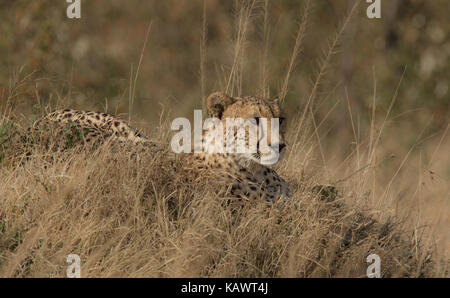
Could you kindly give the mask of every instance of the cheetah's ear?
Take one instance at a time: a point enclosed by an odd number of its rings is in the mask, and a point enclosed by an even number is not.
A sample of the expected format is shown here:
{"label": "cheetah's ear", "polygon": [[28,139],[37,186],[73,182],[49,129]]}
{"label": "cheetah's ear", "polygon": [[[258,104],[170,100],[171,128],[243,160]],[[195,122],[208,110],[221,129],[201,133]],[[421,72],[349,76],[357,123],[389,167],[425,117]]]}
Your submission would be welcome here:
{"label": "cheetah's ear", "polygon": [[222,92],[215,92],[210,95],[207,100],[207,108],[210,115],[210,116],[215,117],[221,119],[222,115],[224,111],[229,105],[233,104],[236,100]]}
{"label": "cheetah's ear", "polygon": [[281,114],[280,100],[277,98],[272,100],[271,100],[270,104],[272,108],[272,112],[273,112],[278,115]]}

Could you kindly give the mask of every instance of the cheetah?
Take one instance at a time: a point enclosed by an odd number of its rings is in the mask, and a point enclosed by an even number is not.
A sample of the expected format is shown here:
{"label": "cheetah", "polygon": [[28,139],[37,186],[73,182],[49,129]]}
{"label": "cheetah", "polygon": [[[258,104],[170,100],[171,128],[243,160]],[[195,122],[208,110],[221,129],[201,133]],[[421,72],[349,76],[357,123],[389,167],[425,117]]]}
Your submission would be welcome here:
{"label": "cheetah", "polygon": [[29,135],[42,130],[56,129],[62,141],[67,142],[67,138],[73,139],[75,134],[76,139],[86,144],[95,143],[100,143],[103,141],[112,140],[124,144],[130,143],[135,145],[150,146],[154,151],[159,149],[155,142],[147,138],[136,129],[128,125],[126,121],[117,118],[107,113],[69,109],[53,111],[43,118],[35,122],[32,127],[27,131]]}
{"label": "cheetah", "polygon": [[[220,153],[214,152],[214,148],[207,148],[201,152],[192,154],[191,158],[196,165],[200,168],[218,169],[227,176],[227,180],[231,186],[230,194],[233,198],[242,199],[262,199],[269,202],[272,202],[282,197],[291,198],[292,195],[288,185],[273,169],[261,163],[263,153],[259,149],[260,136],[257,136],[257,152],[249,153]],[[244,120],[255,119],[258,124],[260,118],[265,118],[269,123],[272,118],[279,119],[279,127],[278,144],[273,144],[269,134],[268,146],[273,147],[278,147],[279,157],[279,161],[283,156],[286,149],[284,138],[286,128],[285,117],[277,100],[273,101],[251,96],[243,97],[232,97],[222,92],[215,92],[208,97],[207,102],[207,108],[210,116],[221,121],[225,128],[227,118],[240,118]],[[211,137],[212,130],[207,130],[203,135],[202,140],[202,144],[208,144]],[[248,145],[249,137],[247,134],[246,143]],[[234,137],[236,137],[236,132],[232,131]]]}
{"label": "cheetah", "polygon": [[[282,197],[293,197],[287,184],[274,170],[260,162],[263,154],[259,150],[254,153],[215,153],[209,150],[198,153],[186,154],[186,166],[197,171],[207,169],[222,173],[226,184],[230,185],[230,196],[239,200],[246,199],[252,200],[261,199],[272,202]],[[142,144],[146,145],[147,150],[160,150],[159,146],[132,127],[125,121],[105,113],[67,109],[53,112],[40,120],[36,121],[31,129],[35,131],[50,124],[59,127],[73,127],[82,133],[82,140],[86,143],[92,143],[110,139],[135,145]],[[207,106],[210,116],[223,122],[228,118],[257,119],[264,118],[269,121],[274,118],[279,119],[279,135],[277,144],[268,143],[269,147],[275,145],[279,148],[279,158],[283,156],[286,148],[284,140],[285,126],[285,117],[278,102],[250,96],[244,97],[232,97],[220,92],[215,92],[208,97]],[[203,135],[202,142],[210,137],[211,131],[206,130]],[[259,149],[259,139],[257,145]]]}

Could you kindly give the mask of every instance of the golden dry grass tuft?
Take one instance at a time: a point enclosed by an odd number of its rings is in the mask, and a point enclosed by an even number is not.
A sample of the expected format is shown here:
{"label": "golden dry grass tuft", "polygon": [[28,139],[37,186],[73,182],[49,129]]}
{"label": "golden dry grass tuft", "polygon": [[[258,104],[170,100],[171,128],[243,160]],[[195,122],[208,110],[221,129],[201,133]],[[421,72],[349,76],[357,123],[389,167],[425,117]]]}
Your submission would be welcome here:
{"label": "golden dry grass tuft", "polygon": [[[445,275],[432,257],[432,250],[410,229],[394,218],[381,219],[371,210],[347,203],[361,200],[355,187],[326,197],[312,190],[315,185],[314,178],[296,174],[298,169],[292,161],[302,155],[291,153],[289,163],[283,162],[279,167],[279,173],[288,180],[294,191],[294,199],[269,205],[263,202],[250,202],[243,204],[229,204],[214,193],[220,186],[208,172],[198,177],[185,168],[181,157],[166,152],[154,153],[111,150],[108,144],[89,150],[78,146],[62,151],[49,151],[48,144],[35,143],[26,159],[14,159],[22,145],[19,138],[10,137],[2,144],[5,153],[0,169],[0,276],[13,277],[62,277],[66,275],[66,256],[76,252],[82,259],[82,277],[365,277],[367,268],[366,257],[372,253],[378,254],[382,261],[382,277],[418,277],[441,276]],[[168,137],[167,128],[163,126],[157,135]],[[159,142],[167,144],[168,139],[163,137]],[[24,129],[17,125],[19,133]]]}
{"label": "golden dry grass tuft", "polygon": [[[336,92],[345,74],[333,72],[333,59],[339,54],[342,39],[350,39],[345,30],[366,22],[359,20],[352,25],[353,18],[361,9],[355,1],[328,44],[310,86],[305,83],[310,76],[299,75],[299,59],[306,70],[326,30],[308,29],[315,18],[313,6],[325,7],[317,1],[307,1],[300,7],[296,35],[287,43],[295,19],[288,17],[278,18],[282,31],[271,27],[271,17],[278,10],[297,11],[297,5],[250,0],[233,2],[205,1],[199,4],[189,0],[177,5],[201,13],[201,27],[175,25],[188,35],[200,28],[199,92],[193,90],[193,68],[197,58],[186,44],[175,42],[172,47],[146,51],[147,40],[167,38],[169,45],[181,37],[166,29],[168,17],[157,18],[159,13],[167,13],[175,21],[197,19],[189,13],[165,8],[166,2],[155,1],[148,7],[156,19],[151,26],[145,23],[146,33],[137,68],[132,67],[128,88],[111,90],[111,77],[120,77],[120,85],[127,83],[129,53],[119,30],[111,30],[117,48],[110,59],[99,64],[110,68],[92,68],[90,62],[99,53],[107,52],[112,44],[99,38],[99,51],[87,51],[90,59],[68,61],[54,59],[56,54],[42,46],[42,52],[55,61],[60,76],[69,65],[87,64],[91,77],[82,72],[78,79],[96,88],[83,87],[81,91],[105,88],[115,95],[115,104],[105,104],[104,111],[110,112],[127,101],[130,120],[144,104],[135,104],[135,98],[151,96],[151,101],[145,101],[145,115],[155,115],[158,99],[178,104],[167,109],[177,115],[191,113],[191,108],[199,105],[211,88],[228,91],[232,95],[278,95],[288,110],[288,152],[275,169],[290,185],[294,198],[269,205],[263,202],[228,204],[216,191],[225,186],[216,181],[214,173],[193,173],[185,165],[182,157],[165,152],[134,152],[128,148],[112,148],[109,144],[87,149],[67,141],[53,147],[54,131],[44,131],[40,139],[24,142],[27,127],[34,119],[48,113],[55,105],[66,107],[74,102],[71,85],[67,93],[53,86],[49,78],[35,79],[34,74],[24,76],[22,70],[13,75],[9,84],[3,83],[0,93],[0,277],[66,277],[66,256],[76,253],[82,258],[81,276],[89,277],[366,277],[366,257],[373,253],[380,256],[382,277],[449,277],[448,246],[449,234],[448,134],[450,126],[442,121],[430,132],[427,127],[433,119],[419,132],[411,128],[412,121],[401,121],[412,113],[406,105],[419,84],[410,78],[409,86],[414,92],[401,93],[401,84],[393,91],[387,81],[407,81],[406,70],[402,74],[388,64],[383,71],[385,84],[377,83],[377,71],[367,72],[367,60],[355,60],[359,67],[354,73],[366,83],[356,90],[359,81],[345,83],[345,92]],[[152,125],[142,127],[150,137],[168,149],[171,131],[167,112],[163,110],[158,124],[157,118],[147,119]],[[127,23],[134,31],[133,15],[128,10],[118,9],[127,22],[116,23],[121,29]],[[236,17],[234,25],[223,6],[231,5]],[[81,100],[75,107],[92,109],[93,102]],[[158,58],[145,68],[144,54]],[[89,7],[92,13],[103,13],[93,1]],[[430,114],[423,110],[417,120],[420,124]],[[360,99],[370,98],[369,114]],[[80,38],[76,44],[90,44],[93,40]],[[395,103],[400,101],[401,113],[394,113]],[[344,47],[344,61],[352,56]],[[90,36],[94,31],[89,26],[83,29]],[[25,12],[39,12],[39,5]],[[3,57],[26,56],[20,52]],[[29,119],[21,115],[23,111],[34,116]],[[318,193],[321,184],[331,186]],[[144,79],[146,88],[142,88],[137,82]],[[373,91],[367,88],[371,81],[373,76]],[[254,37],[260,26],[261,38]],[[114,9],[123,2],[113,1]],[[208,21],[213,29],[208,35]],[[181,100],[170,101],[173,96]],[[128,93],[128,100],[121,100]]]}

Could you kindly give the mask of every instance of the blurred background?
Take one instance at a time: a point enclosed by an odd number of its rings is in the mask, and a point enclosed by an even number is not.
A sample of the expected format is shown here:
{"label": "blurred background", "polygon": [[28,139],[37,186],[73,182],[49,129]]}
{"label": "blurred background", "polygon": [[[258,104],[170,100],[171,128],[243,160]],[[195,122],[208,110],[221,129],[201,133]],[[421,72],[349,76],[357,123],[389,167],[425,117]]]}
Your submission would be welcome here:
{"label": "blurred background", "polygon": [[[21,66],[25,67],[25,75],[35,70],[41,99],[46,102],[57,89],[61,96],[70,94],[68,105],[80,108],[102,109],[107,101],[110,108],[118,106],[119,112],[128,112],[128,93],[132,68],[136,71],[149,23],[152,22],[151,32],[146,46],[136,87],[133,116],[150,122],[158,118],[163,105],[190,115],[194,107],[201,105],[200,62],[200,48],[204,7],[206,11],[207,32],[205,74],[205,93],[224,88],[224,79],[233,63],[238,1],[206,0],[186,0],[150,1],[130,0],[82,1],[82,19],[68,19],[66,15],[67,1],[23,0],[0,0],[0,84],[4,89],[13,74]],[[401,120],[410,123],[412,129],[420,128],[432,116],[434,130],[448,122],[450,101],[450,54],[449,23],[450,2],[446,0],[382,0],[382,19],[368,19],[365,13],[368,4],[362,4],[355,13],[345,32],[326,78],[323,93],[333,93],[329,98],[324,111],[343,98],[347,89],[353,110],[361,115],[361,122],[366,122],[372,101],[375,77],[377,88],[377,104],[380,113],[386,111],[405,66],[406,74],[399,91],[399,98],[394,107],[395,114],[402,113]],[[270,96],[275,97],[280,91],[294,43],[304,1],[285,1],[256,1],[248,31],[243,72],[243,95],[260,93],[261,61],[268,59]],[[312,3],[309,25],[292,77],[285,103],[289,111],[295,111],[303,106],[311,88],[318,62],[354,1],[350,0],[317,0]],[[264,34],[264,10],[268,8],[269,40],[268,52],[264,58],[265,32]],[[336,112],[333,118],[336,129],[348,129],[345,117]],[[33,104],[34,96],[34,92],[23,97],[24,108]]]}
{"label": "blurred background", "polygon": [[[189,0],[144,1],[136,0],[81,1],[81,19],[68,19],[66,15],[67,1],[32,0],[0,0],[0,92],[3,101],[12,81],[26,80],[16,91],[21,97],[15,112],[31,115],[36,104],[104,111],[115,114],[129,113],[136,126],[160,123],[161,111],[169,111],[163,117],[193,117],[193,108],[202,108],[202,100],[211,92],[226,89],[227,81],[234,60],[240,8],[247,1]],[[448,225],[450,165],[448,134],[450,115],[450,0],[382,0],[382,19],[369,19],[366,15],[367,4],[362,1],[347,25],[318,89],[314,112],[317,123],[323,122],[320,132],[325,161],[318,158],[317,167],[338,165],[354,150],[355,135],[365,135],[374,115],[377,130],[384,126],[379,160],[390,158],[388,163],[380,163],[380,183],[384,188],[396,176],[394,196],[400,202],[412,196],[408,191],[421,184],[428,193],[407,206],[421,205],[420,213],[432,219],[438,218],[448,237]],[[243,58],[240,62],[241,84],[232,90],[233,95],[262,95],[272,97],[280,95],[304,10],[304,1],[283,0],[275,1],[257,0],[253,6],[246,34]],[[322,60],[355,0],[314,0],[310,9],[308,25],[290,80],[284,103],[290,122],[305,107]],[[393,99],[395,98],[386,125],[382,125]],[[134,80],[142,53],[142,60],[136,82]],[[144,50],[146,35],[151,22],[151,30]]]}

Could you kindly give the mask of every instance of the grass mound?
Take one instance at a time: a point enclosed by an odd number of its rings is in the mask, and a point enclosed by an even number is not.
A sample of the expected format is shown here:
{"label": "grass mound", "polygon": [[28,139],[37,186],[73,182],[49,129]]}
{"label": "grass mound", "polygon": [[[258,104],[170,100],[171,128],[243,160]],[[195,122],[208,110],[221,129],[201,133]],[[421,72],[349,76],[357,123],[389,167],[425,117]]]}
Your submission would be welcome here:
{"label": "grass mound", "polygon": [[269,205],[263,202],[226,203],[216,191],[223,186],[215,178],[214,173],[195,173],[185,166],[182,156],[161,152],[142,152],[134,154],[128,150],[112,151],[107,143],[93,150],[81,150],[74,148],[67,150],[49,150],[47,146],[34,146],[26,162],[14,163],[12,157],[23,145],[14,133],[7,136],[2,144],[3,158],[0,169],[0,276],[15,277],[65,277],[67,265],[66,256],[74,253],[82,257],[81,277],[350,277],[365,277],[368,265],[366,257],[373,253],[380,255],[382,277],[423,277],[436,275],[430,252],[395,218],[379,221],[370,209],[365,210],[347,203],[351,192],[335,193],[337,189],[330,187],[319,189],[311,179],[292,175],[288,164],[277,169],[293,188],[293,199]]}

